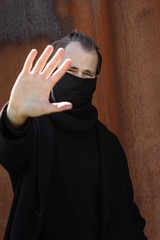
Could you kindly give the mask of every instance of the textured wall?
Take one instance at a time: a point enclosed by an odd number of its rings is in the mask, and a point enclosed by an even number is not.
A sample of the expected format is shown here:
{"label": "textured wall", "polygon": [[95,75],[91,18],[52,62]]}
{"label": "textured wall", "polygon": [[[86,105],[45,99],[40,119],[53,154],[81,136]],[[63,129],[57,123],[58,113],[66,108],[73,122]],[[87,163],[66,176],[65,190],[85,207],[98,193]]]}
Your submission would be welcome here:
{"label": "textured wall", "polygon": [[[160,140],[160,126],[159,122],[160,118],[160,83],[159,79],[160,75],[159,65],[160,61],[160,35],[160,27],[159,23],[160,19],[160,2],[157,0],[111,0],[93,0],[83,1],[79,0],[73,1],[59,0],[54,0],[54,9],[57,29],[56,35],[60,37],[63,35],[76,28],[89,34],[96,39],[103,57],[103,61],[102,70],[94,98],[94,102],[99,110],[99,118],[114,132],[118,135],[127,155],[135,194],[135,200],[147,222],[145,231],[150,240],[160,240],[160,182],[159,178],[160,172],[160,150],[159,146]],[[34,47],[38,48],[40,52],[50,40],[42,37],[37,38],[17,44],[4,43],[0,45],[0,68],[1,72],[0,79],[0,107],[7,101],[12,86],[23,64],[25,58],[29,50]],[[8,176],[4,169],[0,168],[0,240],[6,225],[12,198],[12,191]]]}
{"label": "textured wall", "polygon": [[122,0],[110,1],[110,18],[112,21],[112,28],[114,36],[115,58],[115,63],[116,69],[115,73],[116,79],[116,84],[118,92],[117,99],[119,98],[119,113],[121,126],[120,131],[120,136],[126,151],[128,158],[135,191],[135,199],[138,204],[143,215],[147,219],[146,232],[150,239],[155,240],[160,239],[160,152],[160,67],[160,13],[160,2],[155,0],[149,1],[141,0],[137,1],[133,0],[128,1]]}

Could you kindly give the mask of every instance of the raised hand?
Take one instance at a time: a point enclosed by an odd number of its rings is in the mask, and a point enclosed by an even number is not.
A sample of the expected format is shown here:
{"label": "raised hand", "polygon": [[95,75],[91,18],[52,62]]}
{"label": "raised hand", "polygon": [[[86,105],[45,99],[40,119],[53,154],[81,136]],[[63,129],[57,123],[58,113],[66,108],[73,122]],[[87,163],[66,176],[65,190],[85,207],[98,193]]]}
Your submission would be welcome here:
{"label": "raised hand", "polygon": [[7,109],[7,116],[9,121],[13,126],[18,127],[24,123],[28,117],[34,117],[55,112],[66,110],[72,108],[72,104],[68,102],[54,103],[49,103],[49,98],[50,92],[56,83],[63,75],[67,70],[71,64],[71,59],[67,59],[53,74],[53,72],[59,63],[64,54],[64,49],[59,49],[53,57],[47,64],[47,62],[50,56],[53,51],[53,47],[48,45],[33,67],[33,62],[37,54],[37,50],[33,49],[29,54],[24,64],[24,66],[13,87],[9,101]]}

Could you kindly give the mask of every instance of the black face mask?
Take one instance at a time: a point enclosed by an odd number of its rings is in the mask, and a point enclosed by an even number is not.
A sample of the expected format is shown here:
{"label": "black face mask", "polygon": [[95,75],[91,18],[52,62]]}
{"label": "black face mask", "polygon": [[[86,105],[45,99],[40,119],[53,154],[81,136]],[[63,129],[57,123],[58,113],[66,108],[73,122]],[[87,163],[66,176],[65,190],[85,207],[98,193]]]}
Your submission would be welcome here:
{"label": "black face mask", "polygon": [[87,103],[91,102],[92,98],[92,96],[96,88],[96,84],[97,78],[81,78],[71,74],[67,73],[65,73],[65,74],[56,84],[53,89],[53,94],[55,98],[56,102],[67,101],[71,102],[72,103],[74,108],[85,106]]}

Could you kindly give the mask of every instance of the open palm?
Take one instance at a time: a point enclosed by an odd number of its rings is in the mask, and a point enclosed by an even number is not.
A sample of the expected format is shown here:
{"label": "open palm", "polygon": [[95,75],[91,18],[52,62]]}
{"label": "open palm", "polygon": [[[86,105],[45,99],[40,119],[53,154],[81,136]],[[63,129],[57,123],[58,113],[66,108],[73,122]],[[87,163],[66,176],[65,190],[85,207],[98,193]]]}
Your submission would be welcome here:
{"label": "open palm", "polygon": [[33,49],[29,54],[25,62],[22,70],[15,83],[11,93],[7,110],[7,116],[11,124],[15,126],[15,127],[20,125],[24,123],[28,117],[34,117],[46,114],[53,112],[57,112],[69,109],[72,107],[72,104],[68,102],[52,103],[49,102],[49,96],[52,89],[56,83],[63,75],[71,64],[71,59],[67,59],[56,71],[54,71],[64,54],[64,49],[60,48],[48,63],[47,62],[50,56],[53,51],[53,47],[48,45],[33,67],[33,62],[37,54],[37,50]]}

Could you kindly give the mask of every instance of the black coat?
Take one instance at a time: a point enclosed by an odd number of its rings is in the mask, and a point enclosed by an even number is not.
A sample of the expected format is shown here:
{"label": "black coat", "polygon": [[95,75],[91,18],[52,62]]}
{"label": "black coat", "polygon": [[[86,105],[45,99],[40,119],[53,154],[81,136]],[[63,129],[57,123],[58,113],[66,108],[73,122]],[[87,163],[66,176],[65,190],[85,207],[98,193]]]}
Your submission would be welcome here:
{"label": "black coat", "polygon": [[[0,117],[0,162],[9,173],[14,193],[14,197],[11,210],[5,235],[5,240],[34,240],[38,239],[43,219],[43,212],[51,176],[51,172],[53,161],[55,136],[54,132],[55,130],[48,116],[44,116],[32,119],[28,119],[24,129],[20,131],[12,130],[12,134],[8,133],[8,127],[6,127],[5,113],[6,106]],[[101,189],[102,223],[102,240],[146,240],[143,231],[145,224],[144,219],[140,216],[139,211],[133,200],[133,192],[126,159],[124,152],[116,136],[112,133],[101,123],[97,120],[96,129],[99,142],[101,163],[100,166]]]}

